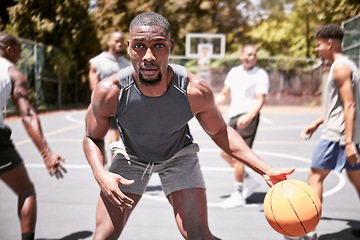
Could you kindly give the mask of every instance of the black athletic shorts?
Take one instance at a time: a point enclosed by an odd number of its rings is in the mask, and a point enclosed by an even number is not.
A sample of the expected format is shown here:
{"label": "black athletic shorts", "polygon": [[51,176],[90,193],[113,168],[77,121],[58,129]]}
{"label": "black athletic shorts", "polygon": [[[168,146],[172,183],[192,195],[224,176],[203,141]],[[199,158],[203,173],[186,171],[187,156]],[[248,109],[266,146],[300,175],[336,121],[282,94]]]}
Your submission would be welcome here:
{"label": "black athletic shorts", "polygon": [[117,120],[116,122],[116,117],[115,116],[111,116],[110,119],[110,127],[108,128],[113,129],[118,129]]}
{"label": "black athletic shorts", "polygon": [[22,164],[23,160],[15,148],[15,147],[11,139],[11,130],[8,126],[4,125],[0,127],[0,174],[2,174],[9,171]]}
{"label": "black athletic shorts", "polygon": [[256,134],[260,118],[260,114],[258,113],[253,119],[250,124],[246,127],[241,129],[237,128],[237,121],[239,117],[245,113],[234,116],[230,119],[228,125],[237,131],[244,140],[249,147],[251,148],[253,144]]}

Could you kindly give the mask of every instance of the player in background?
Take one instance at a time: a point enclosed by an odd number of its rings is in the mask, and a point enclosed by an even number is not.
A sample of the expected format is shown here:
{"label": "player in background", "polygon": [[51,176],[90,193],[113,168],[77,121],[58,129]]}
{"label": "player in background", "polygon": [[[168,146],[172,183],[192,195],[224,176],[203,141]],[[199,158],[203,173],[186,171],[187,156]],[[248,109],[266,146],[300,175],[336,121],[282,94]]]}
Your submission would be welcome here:
{"label": "player in background", "polygon": [[[360,103],[355,101],[358,97],[360,89],[353,90],[352,73],[357,70],[356,64],[346,57],[342,50],[342,42],[344,35],[343,29],[339,25],[331,24],[322,27],[316,32],[315,37],[317,43],[316,50],[319,54],[322,60],[326,60],[332,63],[324,91],[325,97],[324,112],[322,116],[302,131],[301,136],[305,139],[309,139],[322,123],[323,125],[321,134],[313,153],[311,168],[308,177],[308,184],[312,186],[319,196],[322,202],[323,198],[323,183],[329,173],[333,170],[340,172],[345,168],[350,181],[354,186],[360,198],[360,160],[359,156],[360,150],[359,146],[360,142],[360,119],[355,115],[360,113]],[[314,240],[318,239],[316,233],[314,232],[299,239]]]}
{"label": "player in background", "polygon": [[[260,119],[260,111],[264,104],[266,96],[269,90],[269,76],[265,70],[255,65],[257,61],[257,47],[252,44],[247,44],[243,46],[240,56],[241,65],[233,68],[229,72],[224,83],[225,84],[219,95],[216,97],[215,102],[218,105],[226,103],[230,101],[230,108],[229,112],[230,118],[228,124],[237,131],[251,149],[252,147]],[[250,196],[259,185],[259,184],[249,173],[245,171],[245,167],[243,163],[238,161],[222,150],[221,155],[234,169],[235,178],[234,187],[234,192],[225,200],[220,205],[225,208],[231,208],[246,205],[246,198]]]}
{"label": "player in background", "polygon": [[[270,186],[284,179],[295,170],[281,170],[273,168],[259,157],[248,147],[239,134],[225,123],[215,103],[211,87],[180,65],[169,65],[169,57],[175,45],[171,37],[169,22],[159,14],[152,12],[145,12],[134,18],[130,24],[130,37],[128,41],[128,52],[133,66],[122,70],[117,74],[99,83],[94,90],[91,103],[86,114],[86,132],[83,142],[84,152],[101,189],[96,212],[96,227],[94,239],[118,239],[126,223],[145,190],[152,173],[158,173],[166,196],[174,211],[175,220],[184,239],[219,239],[212,235],[208,225],[207,206],[205,185],[197,155],[198,145],[193,142],[188,123],[193,117],[197,119],[205,131],[219,147],[238,160],[243,162],[263,176]],[[110,116],[116,115],[120,127],[124,148],[119,148],[108,171],[103,165],[104,158],[101,147],[109,125]]]}
{"label": "player in background", "polygon": [[[108,50],[101,53],[93,58],[90,59],[89,74],[89,78],[90,90],[93,91],[97,84],[102,80],[116,73],[120,70],[126,67],[130,66],[130,63],[123,55],[125,45],[124,34],[119,31],[115,31],[110,34],[107,44],[108,46]],[[120,140],[119,133],[115,117],[112,117],[110,126],[109,131],[109,139],[110,145]],[[107,165],[107,160],[103,163]],[[111,151],[111,157],[113,154]]]}
{"label": "player in background", "polygon": [[[30,240],[34,239],[35,234],[36,216],[37,214],[35,189],[28,175],[22,158],[16,150],[11,138],[11,130],[4,122],[3,109],[10,95],[19,112],[25,129],[41,154],[44,164],[50,175],[61,179],[66,171],[62,164],[65,160],[50,149],[42,132],[40,121],[28,98],[27,81],[25,77],[15,66],[16,62],[20,59],[21,49],[20,41],[12,35],[7,33],[0,33],[0,109],[1,113],[0,118],[0,179],[14,191],[18,197],[18,213],[21,226],[22,240]],[[1,220],[6,222],[6,219]]]}

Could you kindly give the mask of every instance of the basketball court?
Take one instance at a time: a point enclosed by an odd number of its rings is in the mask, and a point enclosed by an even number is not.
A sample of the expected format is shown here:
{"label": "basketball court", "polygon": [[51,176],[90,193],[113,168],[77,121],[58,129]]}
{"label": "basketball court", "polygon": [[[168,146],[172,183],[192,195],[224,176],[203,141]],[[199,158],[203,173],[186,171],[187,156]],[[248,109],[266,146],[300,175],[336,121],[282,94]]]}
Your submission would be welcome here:
{"label": "basketball court", "polygon": [[[64,179],[60,180],[50,177],[45,169],[40,156],[26,134],[21,122],[18,118],[11,118],[6,122],[13,129],[13,139],[25,161],[30,176],[36,187],[38,206],[38,216],[36,234],[37,240],[53,240],[58,239],[67,240],[92,239],[95,226],[95,210],[99,189],[82,150],[82,139],[84,135],[84,122],[85,110],[80,110],[61,111],[40,115],[44,133],[52,149],[67,159],[66,167],[68,171]],[[194,118],[189,124],[195,140],[200,146],[199,157],[207,187],[209,222],[210,228],[214,235],[222,239],[273,240],[280,240],[284,238],[272,229],[265,218],[263,210],[263,199],[269,188],[261,177],[249,169],[249,173],[262,184],[247,201],[247,206],[233,209],[221,209],[218,204],[233,191],[233,171],[220,156],[218,148],[201,128]],[[312,139],[305,141],[300,138],[300,131],[321,114],[321,108],[283,107],[264,106],[258,132],[253,149],[258,155],[275,167],[285,169],[295,167],[296,171],[288,178],[306,181],[312,152],[319,135],[315,134]],[[331,173],[325,183],[323,213],[317,231],[320,240],[357,240],[351,234],[351,228],[360,228],[360,206],[358,197],[352,185],[350,185],[345,174]],[[120,239],[133,240],[145,239],[156,240],[183,239],[178,231],[170,205],[162,193],[157,174],[153,175],[146,193],[131,216]],[[17,201],[15,195],[0,181],[0,240],[20,239],[20,229],[16,211]],[[226,109],[224,107],[224,117],[227,121]],[[108,154],[109,149],[106,142]]]}

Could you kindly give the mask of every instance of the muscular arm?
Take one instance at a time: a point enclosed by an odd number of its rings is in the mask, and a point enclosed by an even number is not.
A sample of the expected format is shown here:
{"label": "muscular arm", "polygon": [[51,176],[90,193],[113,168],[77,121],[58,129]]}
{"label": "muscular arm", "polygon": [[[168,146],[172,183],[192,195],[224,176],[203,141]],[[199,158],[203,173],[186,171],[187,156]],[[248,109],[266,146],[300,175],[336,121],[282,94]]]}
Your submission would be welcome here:
{"label": "muscular arm", "polygon": [[109,128],[110,122],[110,116],[114,115],[116,111],[117,99],[119,95],[120,89],[116,84],[117,75],[113,76],[100,82],[93,91],[91,103],[88,108],[85,119],[86,125],[85,135],[83,141],[83,147],[85,155],[92,169],[95,178],[106,197],[111,201],[114,206],[131,208],[133,201],[121,192],[118,186],[119,183],[124,184],[131,184],[134,182],[121,177],[120,175],[109,172],[104,168],[103,164],[104,156],[103,145],[104,138]]}
{"label": "muscular arm", "polygon": [[354,165],[360,162],[359,156],[357,154],[355,146],[352,141],[353,141],[353,135],[355,119],[355,103],[353,93],[351,78],[351,70],[344,65],[339,64],[334,67],[334,80],[339,90],[340,96],[342,100],[344,109],[345,134],[345,144],[346,156],[349,163]]}
{"label": "muscular arm", "polygon": [[192,74],[188,73],[189,77],[188,94],[191,107],[193,113],[197,118],[202,127],[218,146],[234,158],[242,162],[264,177],[270,186],[282,180],[286,180],[286,175],[290,174],[294,170],[288,171],[283,171],[272,168],[270,165],[261,159],[248,147],[239,134],[225,123],[218,108],[216,107],[213,94],[209,86],[204,82],[199,80]]}
{"label": "muscular arm", "polygon": [[22,120],[23,125],[25,129],[41,154],[43,158],[45,164],[50,174],[58,177],[63,177],[63,171],[65,174],[66,170],[61,163],[66,161],[60,156],[52,152],[47,143],[42,131],[41,125],[38,116],[33,108],[30,103],[28,97],[27,82],[23,74],[18,70],[14,67],[9,67],[9,74],[12,81],[13,86],[12,91],[12,99],[18,110]]}
{"label": "muscular arm", "polygon": [[110,116],[115,115],[117,103],[117,98],[120,91],[119,87],[115,84],[117,76],[114,76],[102,81],[95,88],[92,94],[91,102],[87,110],[86,117],[85,116],[86,130],[84,140],[84,148],[85,154],[90,164],[94,171],[95,178],[97,171],[105,170],[103,166],[103,144],[104,138],[108,131],[110,123]]}
{"label": "muscular arm", "polygon": [[90,63],[89,78],[90,90],[93,91],[98,83],[100,82],[100,79],[96,72],[96,71],[95,67],[91,64]]}
{"label": "muscular arm", "polygon": [[97,116],[96,112],[100,110],[96,110],[96,104],[90,104],[87,110],[85,119],[86,125],[86,129],[85,136],[83,142],[83,146],[85,155],[90,165],[93,170],[95,178],[99,173],[100,175],[102,171],[106,171],[103,165],[104,155],[104,137],[106,134],[109,127],[109,121],[107,117]]}

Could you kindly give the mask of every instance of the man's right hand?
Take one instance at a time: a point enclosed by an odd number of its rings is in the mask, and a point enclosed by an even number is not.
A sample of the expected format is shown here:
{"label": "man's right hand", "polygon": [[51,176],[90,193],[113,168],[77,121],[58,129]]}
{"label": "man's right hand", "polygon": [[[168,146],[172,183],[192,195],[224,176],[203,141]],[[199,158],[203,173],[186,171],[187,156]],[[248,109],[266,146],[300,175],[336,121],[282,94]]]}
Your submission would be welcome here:
{"label": "man's right hand", "polygon": [[304,129],[301,133],[301,137],[305,140],[306,140],[310,139],[314,132],[317,130],[318,126],[317,126],[313,124],[314,125],[310,125]]}
{"label": "man's right hand", "polygon": [[119,184],[128,185],[132,184],[135,180],[129,180],[124,178],[117,174],[111,172],[105,171],[97,178],[98,182],[102,192],[114,206],[119,207],[128,208],[132,208],[132,204],[135,202],[130,198],[128,197],[123,193],[122,193],[119,187]]}
{"label": "man's right hand", "polygon": [[68,172],[67,171],[65,167],[62,165],[67,161],[59,155],[54,153],[50,150],[45,154],[43,154],[44,163],[49,172],[50,176],[55,176],[57,179],[62,178],[63,178],[63,175]]}

